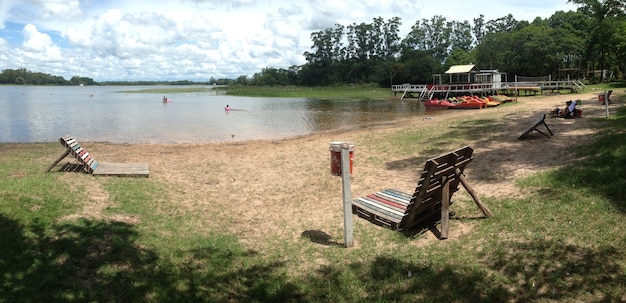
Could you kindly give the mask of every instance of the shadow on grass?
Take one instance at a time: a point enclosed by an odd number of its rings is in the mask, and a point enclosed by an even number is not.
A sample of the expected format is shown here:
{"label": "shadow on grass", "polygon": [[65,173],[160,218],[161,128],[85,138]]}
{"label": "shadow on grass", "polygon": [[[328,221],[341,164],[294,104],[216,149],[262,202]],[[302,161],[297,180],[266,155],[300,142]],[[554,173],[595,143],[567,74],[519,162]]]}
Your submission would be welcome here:
{"label": "shadow on grass", "polygon": [[623,182],[626,175],[626,108],[622,107],[605,128],[594,143],[577,149],[577,155],[581,160],[551,173],[549,179],[553,182],[551,186],[555,188],[569,188],[573,186],[579,189],[583,188],[592,193],[602,196],[612,203],[614,207],[622,213],[626,212],[626,202],[624,198],[626,194],[626,188]]}
{"label": "shadow on grass", "polygon": [[[620,183],[626,173],[626,112],[625,108],[621,106],[608,122],[603,118],[601,123],[594,123],[588,127],[601,128],[600,135],[591,135],[595,132],[583,132],[590,140],[596,142],[588,146],[578,147],[572,142],[571,147],[565,154],[556,154],[552,150],[558,148],[558,144],[566,141],[570,142],[578,138],[568,137],[565,131],[569,125],[547,121],[555,134],[551,139],[534,132],[525,140],[516,140],[536,119],[536,116],[521,116],[509,113],[504,119],[480,119],[464,122],[460,125],[451,127],[441,138],[466,138],[472,148],[480,151],[474,153],[475,161],[489,161],[483,163],[483,170],[473,170],[471,177],[486,183],[499,181],[502,174],[506,174],[508,167],[513,163],[518,167],[541,170],[555,167],[555,162],[564,157],[585,159],[563,169],[557,171],[552,179],[559,180],[558,184],[554,184],[554,188],[566,188],[573,185],[586,187],[592,192],[597,193],[612,201],[620,211],[626,212],[626,202],[622,201],[626,194],[626,188]],[[425,155],[387,162],[386,169],[405,170],[409,167],[415,168],[416,174],[422,169],[424,162],[428,159],[453,150],[462,146],[436,142],[416,142],[415,145],[428,145],[421,154]],[[512,157],[521,152],[530,155],[552,153],[553,162],[549,157]],[[561,132],[555,132],[556,126],[560,127]],[[474,168],[471,162],[467,168]]]}
{"label": "shadow on grass", "polygon": [[235,238],[216,239],[214,243],[183,253],[185,261],[174,264],[155,252],[135,243],[136,232],[128,224],[84,221],[79,224],[64,224],[52,227],[35,224],[25,226],[0,214],[0,228],[3,232],[0,270],[3,280],[0,290],[0,302],[283,302],[520,302],[543,300],[574,300],[591,293],[596,301],[613,302],[625,298],[620,286],[626,279],[625,273],[619,269],[623,254],[612,247],[583,248],[564,244],[557,241],[534,241],[530,243],[502,242],[493,251],[488,251],[473,264],[444,260],[438,261],[406,260],[392,256],[379,256],[370,262],[354,260],[345,264],[333,264],[291,280],[283,274],[287,265],[281,261],[266,262],[256,256],[255,252],[240,250]]}
{"label": "shadow on grass", "polygon": [[49,226],[35,222],[26,227],[0,213],[0,229],[2,233],[0,240],[0,273],[3,282],[0,286],[0,302],[229,302],[244,302],[256,297],[260,301],[274,302],[299,297],[296,287],[287,282],[283,275],[276,272],[285,265],[279,262],[258,262],[254,252],[242,252],[234,238],[217,238],[216,243],[188,252],[171,252],[175,254],[183,254],[186,261],[174,264],[165,257],[135,242],[139,236],[132,226],[124,223],[83,220],[75,224],[67,223]]}
{"label": "shadow on grass", "polygon": [[[617,302],[623,299],[624,294],[620,287],[626,276],[620,268],[621,253],[610,247],[582,248],[551,241],[541,241],[529,243],[503,242],[499,246],[501,251],[487,253],[474,264],[443,261],[439,264],[429,264],[418,261],[411,262],[388,256],[380,256],[370,263],[352,262],[348,269],[328,266],[321,269],[314,278],[309,279],[313,286],[321,290],[312,301],[318,300],[339,302],[524,302],[548,300],[565,301],[578,301],[582,297],[582,301],[593,302]],[[357,299],[348,295],[355,293],[348,289],[358,284],[363,289],[362,296]]]}

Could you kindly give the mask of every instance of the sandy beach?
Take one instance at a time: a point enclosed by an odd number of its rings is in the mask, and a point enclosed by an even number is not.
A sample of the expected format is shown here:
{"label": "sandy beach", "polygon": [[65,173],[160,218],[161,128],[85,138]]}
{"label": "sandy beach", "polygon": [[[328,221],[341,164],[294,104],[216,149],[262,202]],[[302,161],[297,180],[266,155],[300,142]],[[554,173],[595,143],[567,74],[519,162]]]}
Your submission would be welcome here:
{"label": "sandy beach", "polygon": [[[605,117],[605,108],[598,100],[599,91],[576,94],[546,96],[520,97],[515,106],[501,106],[478,110],[445,110],[430,117],[419,116],[401,121],[383,121],[370,127],[338,132],[327,132],[286,139],[198,144],[164,145],[124,145],[90,142],[82,142],[101,162],[148,162],[150,166],[150,180],[163,183],[173,200],[154,203],[155,211],[170,211],[173,204],[176,212],[195,213],[194,220],[188,221],[189,227],[200,233],[222,230],[235,234],[245,246],[262,251],[271,247],[270,243],[299,241],[306,231],[318,231],[331,237],[330,241],[342,242],[343,238],[343,220],[341,179],[330,175],[330,162],[329,143],[333,141],[353,141],[356,147],[352,185],[353,198],[388,187],[412,192],[417,184],[418,171],[423,168],[424,160],[440,154],[399,154],[388,151],[375,143],[375,139],[407,130],[421,130],[428,132],[434,129],[450,127],[460,121],[480,125],[476,121],[498,119],[502,121],[494,131],[499,140],[486,140],[478,135],[471,141],[448,143],[441,148],[451,150],[467,145],[473,148],[475,159],[466,169],[466,178],[481,198],[517,197],[526,195],[513,183],[518,178],[567,163],[570,147],[591,140],[598,130],[593,127],[595,118]],[[557,106],[563,107],[566,100],[582,100],[583,117],[574,119],[547,118],[546,122],[555,136],[548,138],[535,132],[525,140],[516,140],[539,116]],[[91,198],[77,216],[107,219],[101,211],[110,206],[106,192],[98,190],[99,186],[92,186]],[[472,222],[457,222],[450,227],[450,240],[460,236],[471,229]],[[364,228],[381,228],[354,216],[356,234]],[[424,233],[411,242],[415,245],[437,240],[433,233]],[[141,217],[118,217],[112,219],[134,223],[141,222]],[[613,93],[611,111],[622,104],[617,98],[622,91]],[[468,205],[468,209],[476,216],[482,215],[474,205]],[[98,183],[100,178],[81,178],[81,182]],[[76,180],[70,173],[62,177]],[[357,235],[355,246],[360,245],[361,240]],[[439,142],[430,142],[434,148]],[[499,209],[490,209],[496,215]]]}

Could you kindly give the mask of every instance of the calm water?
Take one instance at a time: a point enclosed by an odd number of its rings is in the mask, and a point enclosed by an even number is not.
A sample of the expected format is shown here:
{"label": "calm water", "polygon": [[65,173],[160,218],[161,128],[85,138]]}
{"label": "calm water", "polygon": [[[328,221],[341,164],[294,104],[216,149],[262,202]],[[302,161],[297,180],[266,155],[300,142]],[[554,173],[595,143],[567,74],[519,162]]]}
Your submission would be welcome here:
{"label": "calm water", "polygon": [[[212,91],[200,93],[179,93],[166,95],[172,102],[162,103],[163,94],[141,93],[120,93],[120,91],[155,87],[116,87],[112,86],[98,87],[78,87],[0,86],[0,142],[45,142],[56,141],[62,135],[70,134],[82,141],[105,141],[115,143],[194,143],[260,139],[275,139],[336,129],[355,128],[416,115],[423,115],[418,104],[412,102],[390,101],[323,101],[300,98],[258,98],[223,96]],[[227,104],[234,109],[228,112],[223,110]]]}

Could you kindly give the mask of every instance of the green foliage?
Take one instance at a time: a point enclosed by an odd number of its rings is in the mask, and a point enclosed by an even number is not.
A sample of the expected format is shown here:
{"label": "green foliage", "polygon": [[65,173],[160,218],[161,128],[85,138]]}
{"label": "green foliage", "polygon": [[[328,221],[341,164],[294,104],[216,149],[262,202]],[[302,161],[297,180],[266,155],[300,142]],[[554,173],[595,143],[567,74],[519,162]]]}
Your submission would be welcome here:
{"label": "green foliage", "polygon": [[32,72],[26,69],[22,68],[17,70],[11,69],[7,69],[3,70],[0,74],[0,84],[37,85],[68,85],[71,83],[60,76],[56,76],[39,72]]}
{"label": "green foliage", "polygon": [[255,97],[300,97],[318,99],[351,99],[349,100],[358,99],[373,99],[372,100],[388,98],[391,94],[390,88],[380,88],[375,85],[355,85],[315,87],[297,86],[251,86],[233,85],[225,88],[221,87],[216,89],[223,91],[228,95],[246,96]]}

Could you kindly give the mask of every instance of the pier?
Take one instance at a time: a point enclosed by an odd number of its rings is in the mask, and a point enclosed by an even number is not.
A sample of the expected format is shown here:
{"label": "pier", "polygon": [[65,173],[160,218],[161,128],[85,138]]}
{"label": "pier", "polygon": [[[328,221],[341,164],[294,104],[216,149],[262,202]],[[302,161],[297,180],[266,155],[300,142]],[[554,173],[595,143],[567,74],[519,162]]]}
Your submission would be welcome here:
{"label": "pier", "polygon": [[526,95],[543,94],[546,92],[554,93],[563,90],[568,90],[571,92],[579,92],[583,90],[585,86],[582,82],[575,80],[551,81],[512,82],[476,83],[450,84],[411,84],[407,83],[399,85],[392,85],[392,91],[396,97],[400,93],[403,100],[408,94],[420,100],[429,100],[435,97],[447,99],[449,97],[461,95],[488,95],[499,94],[516,95],[518,96],[522,94]]}

